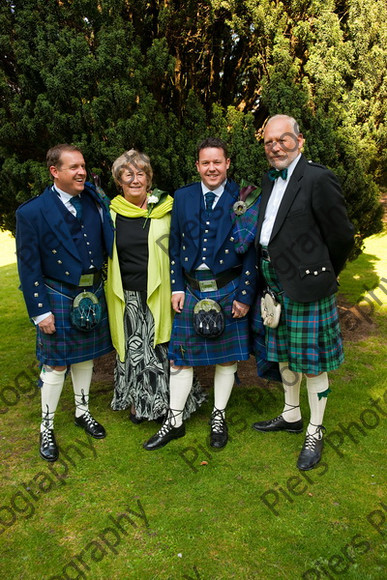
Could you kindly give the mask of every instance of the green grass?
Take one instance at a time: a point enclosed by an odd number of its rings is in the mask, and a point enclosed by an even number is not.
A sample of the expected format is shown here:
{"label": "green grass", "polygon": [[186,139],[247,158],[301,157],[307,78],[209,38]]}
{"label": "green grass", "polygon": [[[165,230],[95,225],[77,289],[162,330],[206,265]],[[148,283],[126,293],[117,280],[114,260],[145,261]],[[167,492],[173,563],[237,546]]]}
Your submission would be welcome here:
{"label": "green grass", "polygon": [[[36,373],[34,350],[34,328],[28,321],[18,283],[15,264],[0,267],[1,350],[0,396],[13,404],[0,400],[2,473],[2,496],[0,508],[1,552],[0,567],[6,579],[78,578],[163,580],[180,578],[205,579],[241,579],[346,578],[360,580],[378,580],[384,577],[383,538],[373,525],[387,517],[381,504],[384,479],[383,463],[385,444],[383,432],[387,403],[385,372],[386,306],[375,307],[370,334],[359,341],[346,343],[346,363],[331,376],[332,393],[329,397],[325,423],[331,443],[326,445],[321,467],[301,475],[294,466],[303,441],[303,435],[277,434],[258,434],[249,427],[254,421],[276,415],[282,407],[282,394],[278,388],[262,389],[263,383],[235,387],[228,409],[231,440],[225,449],[217,453],[208,447],[208,420],[213,396],[187,424],[187,436],[156,452],[145,452],[141,445],[158,427],[153,423],[134,426],[128,420],[126,412],[111,412],[109,405],[113,391],[110,384],[92,384],[92,412],[109,430],[106,440],[89,442],[81,430],[74,427],[71,385],[67,380],[56,417],[56,432],[62,460],[51,467],[39,458],[37,447],[40,412],[38,394],[31,384]],[[341,277],[341,291],[351,302],[357,302],[366,287],[377,286],[383,274],[382,262],[386,255],[386,236],[367,243],[366,253],[348,267]],[[352,427],[352,441],[342,430],[351,422],[358,422],[363,433]],[[120,532],[110,520],[124,513],[132,519],[123,519]],[[383,397],[379,409],[372,407],[369,399]],[[302,405],[307,419],[306,389],[302,388]]]}

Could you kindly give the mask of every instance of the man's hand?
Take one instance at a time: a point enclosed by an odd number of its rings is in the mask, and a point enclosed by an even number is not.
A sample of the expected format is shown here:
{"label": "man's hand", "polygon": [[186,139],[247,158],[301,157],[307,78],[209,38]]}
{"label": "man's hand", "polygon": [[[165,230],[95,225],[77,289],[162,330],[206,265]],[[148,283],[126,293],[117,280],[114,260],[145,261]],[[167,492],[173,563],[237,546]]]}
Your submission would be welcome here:
{"label": "man's hand", "polygon": [[241,318],[247,315],[248,311],[249,313],[250,306],[234,300],[233,302],[232,311],[233,318]]}
{"label": "man's hand", "polygon": [[172,294],[171,301],[173,310],[178,313],[181,313],[183,309],[185,298],[185,293],[183,292],[180,292]]}
{"label": "man's hand", "polygon": [[38,325],[42,332],[46,334],[52,334],[56,332],[55,323],[55,318],[53,314],[51,314],[38,324]]}

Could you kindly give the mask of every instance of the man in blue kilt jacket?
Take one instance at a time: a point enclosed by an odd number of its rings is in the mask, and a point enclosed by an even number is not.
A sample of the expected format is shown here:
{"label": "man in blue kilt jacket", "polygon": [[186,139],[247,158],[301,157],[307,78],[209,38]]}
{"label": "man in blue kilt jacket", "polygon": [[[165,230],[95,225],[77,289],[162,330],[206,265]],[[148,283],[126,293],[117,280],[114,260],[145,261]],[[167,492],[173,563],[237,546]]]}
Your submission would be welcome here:
{"label": "man in blue kilt jacket", "polygon": [[75,400],[75,424],[84,429],[87,434],[95,438],[105,438],[105,429],[91,415],[88,408],[89,392],[93,369],[93,359],[112,351],[103,286],[102,269],[107,254],[111,254],[113,239],[113,230],[107,206],[95,187],[86,181],[85,161],[81,152],[76,146],[61,144],[50,149],[47,154],[47,165],[54,182],[40,195],[21,205],[16,212],[17,227],[16,236],[18,267],[22,290],[29,315],[35,324],[37,332],[37,357],[41,365],[40,383],[41,391],[42,418],[40,432],[40,456],[50,462],[57,460],[59,453],[54,434],[54,416],[64,383],[66,372],[70,368]]}
{"label": "man in blue kilt jacket", "polygon": [[[250,352],[249,334],[247,314],[255,296],[256,280],[254,234],[249,243],[242,243],[235,217],[241,204],[238,185],[226,178],[230,162],[225,143],[219,139],[209,137],[198,146],[196,166],[202,181],[182,188],[175,192],[171,226],[170,242],[172,305],[175,313],[169,349],[169,357],[172,362],[170,384],[170,409],[166,420],[161,428],[144,446],[149,451],[165,446],[170,440],[185,436],[185,426],[181,419],[186,401],[192,387],[193,366],[215,365],[214,388],[214,406],[211,418],[210,445],[216,448],[223,448],[229,440],[224,412],[232,390],[238,360],[248,360]],[[255,233],[256,222],[252,225]]]}
{"label": "man in blue kilt jacket", "polygon": [[268,360],[279,362],[284,391],[285,403],[282,413],[273,419],[253,423],[256,431],[301,433],[303,428],[299,402],[300,384],[305,373],[310,415],[304,444],[296,464],[300,470],[310,470],[320,461],[323,447],[323,419],[329,388],[327,372],[339,367],[344,357],[335,294],[337,290],[337,276],[343,268],[354,241],[352,225],[349,221],[339,183],[334,174],[323,166],[306,160],[301,151],[304,141],[296,121],[287,115],[277,115],[268,120],[264,133],[265,152],[272,169],[263,177],[261,202],[256,241],[261,279],[264,283],[263,292],[270,290],[275,301],[280,304],[281,312],[278,326],[266,325],[266,347]]}

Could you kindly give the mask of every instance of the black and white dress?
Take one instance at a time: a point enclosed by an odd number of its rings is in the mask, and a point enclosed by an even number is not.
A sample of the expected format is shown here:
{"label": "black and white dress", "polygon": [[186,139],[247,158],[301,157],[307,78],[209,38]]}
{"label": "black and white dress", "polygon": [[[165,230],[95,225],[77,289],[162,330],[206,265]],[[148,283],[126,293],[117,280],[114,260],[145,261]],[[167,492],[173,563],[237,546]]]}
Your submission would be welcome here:
{"label": "black and white dress", "polygon": [[[147,295],[148,236],[150,220],[144,226],[145,218],[128,218],[117,214],[116,225],[116,241],[125,299],[124,326],[125,346],[125,362],[121,362],[117,354],[114,376],[114,394],[111,406],[114,410],[123,410],[134,406],[137,418],[153,420],[165,415],[169,407],[169,377],[168,344],[159,344],[154,347],[154,320],[151,312],[146,303]],[[205,395],[201,390],[198,380],[194,380],[194,386],[187,401],[183,416],[184,420],[189,417],[205,399]]]}

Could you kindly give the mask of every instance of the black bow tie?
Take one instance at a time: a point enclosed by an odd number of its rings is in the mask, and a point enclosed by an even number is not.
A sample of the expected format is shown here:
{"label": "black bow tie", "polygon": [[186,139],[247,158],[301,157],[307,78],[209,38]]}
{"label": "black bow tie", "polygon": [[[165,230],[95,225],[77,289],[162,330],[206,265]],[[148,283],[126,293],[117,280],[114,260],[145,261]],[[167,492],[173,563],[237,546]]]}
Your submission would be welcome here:
{"label": "black bow tie", "polygon": [[280,177],[284,180],[288,179],[287,178],[288,170],[287,168],[280,170],[278,170],[273,167],[268,172],[269,179],[272,181],[274,181],[279,177]]}

